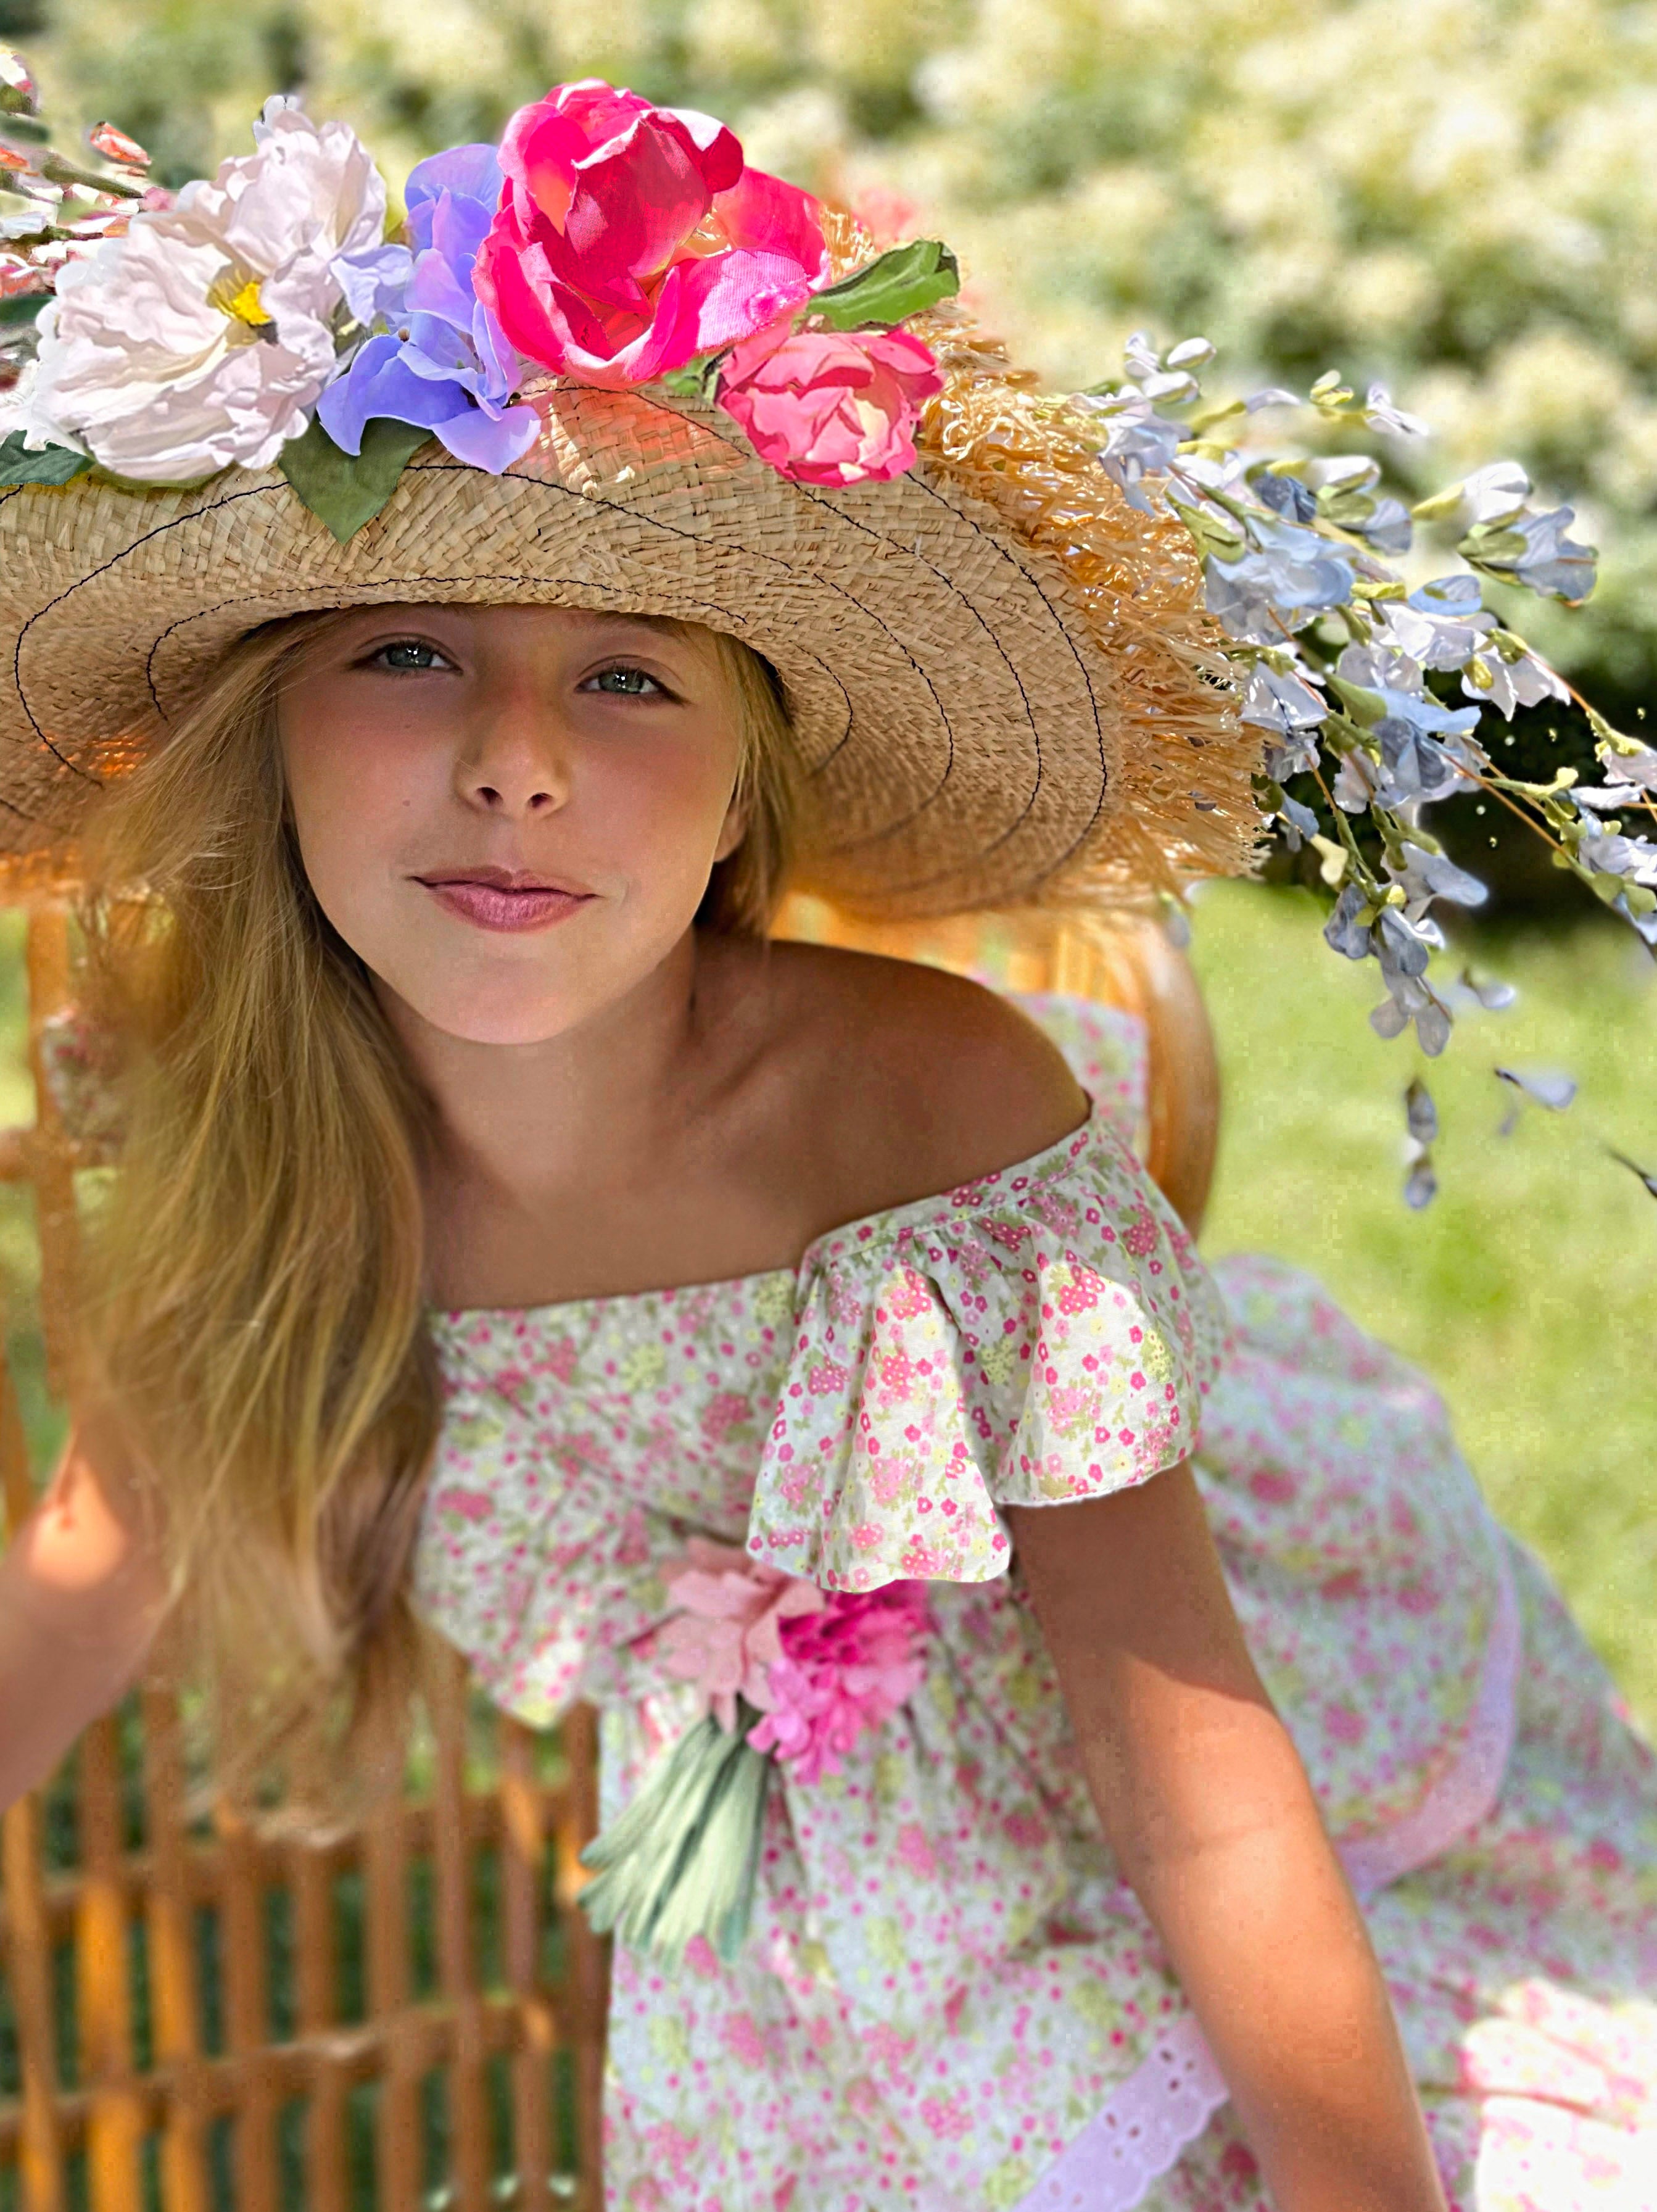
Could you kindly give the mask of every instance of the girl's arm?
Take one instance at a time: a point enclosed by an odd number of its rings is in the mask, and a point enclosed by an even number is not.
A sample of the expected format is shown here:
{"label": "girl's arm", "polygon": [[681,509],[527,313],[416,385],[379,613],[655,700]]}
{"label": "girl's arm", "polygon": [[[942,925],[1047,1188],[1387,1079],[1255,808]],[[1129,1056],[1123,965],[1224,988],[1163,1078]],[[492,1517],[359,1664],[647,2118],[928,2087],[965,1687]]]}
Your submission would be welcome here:
{"label": "girl's arm", "polygon": [[1444,2212],[1443,2196],[1383,1983],[1364,1925],[1322,1826],[1302,1764],[1255,1673],[1232,1607],[1193,1478],[1184,1467],[1136,1489],[1072,1505],[1008,1510],[1014,1540],[1079,1741],[1091,1793],[1113,1850],[1149,1914],[1207,2038],[1279,2212]]}
{"label": "girl's arm", "polygon": [[77,1426],[48,1490],[0,1560],[0,1811],[51,1773],[85,1725],[115,1703],[139,1671],[161,1615],[165,1582],[153,1530],[118,1440],[100,1423]]}

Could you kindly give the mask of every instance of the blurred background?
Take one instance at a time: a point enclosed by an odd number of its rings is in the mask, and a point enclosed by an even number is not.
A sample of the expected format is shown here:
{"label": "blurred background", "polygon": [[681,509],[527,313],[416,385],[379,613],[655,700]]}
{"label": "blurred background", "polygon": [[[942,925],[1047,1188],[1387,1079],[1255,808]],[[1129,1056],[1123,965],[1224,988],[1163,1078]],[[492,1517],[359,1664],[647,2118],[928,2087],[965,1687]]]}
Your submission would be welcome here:
{"label": "blurred background", "polygon": [[[595,74],[731,121],[756,164],[839,198],[895,194],[962,254],[977,302],[1048,381],[1070,389],[1113,372],[1128,332],[1211,337],[1223,349],[1213,391],[1340,369],[1354,383],[1379,378],[1437,432],[1418,460],[1424,488],[1499,457],[1520,459],[1547,493],[1573,500],[1605,560],[1588,607],[1527,616],[1527,631],[1616,720],[1638,726],[1657,665],[1657,6],[1570,0],[0,0],[0,39],[25,51],[63,125],[113,119],[154,151],[158,181],[177,185],[248,146],[248,123],[268,92],[291,88],[359,129],[396,187],[424,153],[498,131],[511,110],[559,78]],[[1468,817],[1458,828],[1470,864],[1490,863],[1499,896],[1458,934],[1457,956],[1520,987],[1512,1010],[1464,1019],[1445,1061],[1427,1071],[1444,1121],[1438,1200],[1421,1214],[1405,1209],[1401,1096],[1417,1060],[1366,1026],[1375,986],[1320,946],[1308,893],[1287,886],[1219,886],[1197,903],[1194,951],[1218,1024],[1229,1101],[1210,1249],[1264,1245],[1317,1272],[1362,1321],[1432,1369],[1498,1509],[1545,1557],[1648,1725],[1656,1729],[1657,1202],[1611,1151],[1657,1170],[1657,1071],[1650,955],[1586,897]],[[0,1220],[0,1251],[17,1352],[32,1362],[30,1226],[15,1210]],[[1498,1066],[1568,1070],[1581,1091],[1563,1115],[1527,1105],[1513,1127]],[[27,1111],[27,1079],[15,1051],[0,1073],[0,1119]],[[1557,717],[1526,736],[1534,750],[1582,746]],[[37,1391],[33,1430],[46,1450],[52,1420]],[[0,975],[15,1016],[15,958]]]}

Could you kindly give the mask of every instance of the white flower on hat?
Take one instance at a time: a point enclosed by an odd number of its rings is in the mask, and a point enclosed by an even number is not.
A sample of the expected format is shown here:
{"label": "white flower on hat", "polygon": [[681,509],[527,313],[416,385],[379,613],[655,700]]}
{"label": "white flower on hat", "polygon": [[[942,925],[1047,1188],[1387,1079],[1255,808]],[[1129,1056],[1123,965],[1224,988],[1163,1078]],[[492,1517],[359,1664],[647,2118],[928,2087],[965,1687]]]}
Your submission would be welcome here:
{"label": "white flower on hat", "polygon": [[214,179],[186,185],[172,210],[136,215],[125,232],[61,271],[55,300],[39,317],[39,367],[30,411],[31,443],[48,425],[52,437],[82,447],[112,472],[139,483],[188,483],[233,464],[263,468],[307,425],[307,411],[336,367],[336,312],[370,316],[399,250],[385,246],[385,189],[361,141],[343,123],[313,124],[294,99],[278,97],[267,103],[252,155],[225,161]]}

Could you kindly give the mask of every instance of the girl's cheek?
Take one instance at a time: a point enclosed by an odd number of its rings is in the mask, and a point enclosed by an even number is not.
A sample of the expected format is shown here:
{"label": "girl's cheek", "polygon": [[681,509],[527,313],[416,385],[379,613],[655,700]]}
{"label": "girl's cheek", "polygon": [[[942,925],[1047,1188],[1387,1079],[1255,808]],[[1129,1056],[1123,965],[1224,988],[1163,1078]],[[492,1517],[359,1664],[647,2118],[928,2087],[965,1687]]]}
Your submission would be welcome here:
{"label": "girl's cheek", "polygon": [[709,744],[705,738],[698,741],[590,751],[582,762],[572,796],[592,830],[622,844],[669,849],[677,858],[711,851],[725,818],[737,770],[734,746]]}

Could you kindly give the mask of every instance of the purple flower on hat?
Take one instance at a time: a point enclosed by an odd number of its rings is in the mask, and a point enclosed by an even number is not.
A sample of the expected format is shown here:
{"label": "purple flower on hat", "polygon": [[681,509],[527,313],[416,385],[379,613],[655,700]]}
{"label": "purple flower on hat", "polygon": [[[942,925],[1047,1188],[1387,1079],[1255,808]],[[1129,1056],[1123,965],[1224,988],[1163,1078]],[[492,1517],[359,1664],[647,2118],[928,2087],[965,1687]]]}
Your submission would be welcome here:
{"label": "purple flower on hat", "polygon": [[498,475],[528,450],[540,426],[533,408],[510,404],[525,375],[525,364],[473,289],[472,268],[500,198],[502,179],[493,146],[476,144],[454,149],[421,162],[409,178],[407,196],[413,258],[401,301],[390,311],[394,331],[371,337],[354,355],[346,371],[322,393],[317,413],[331,439],[349,454],[360,453],[365,425],[373,418],[386,418],[430,428],[456,459]]}

